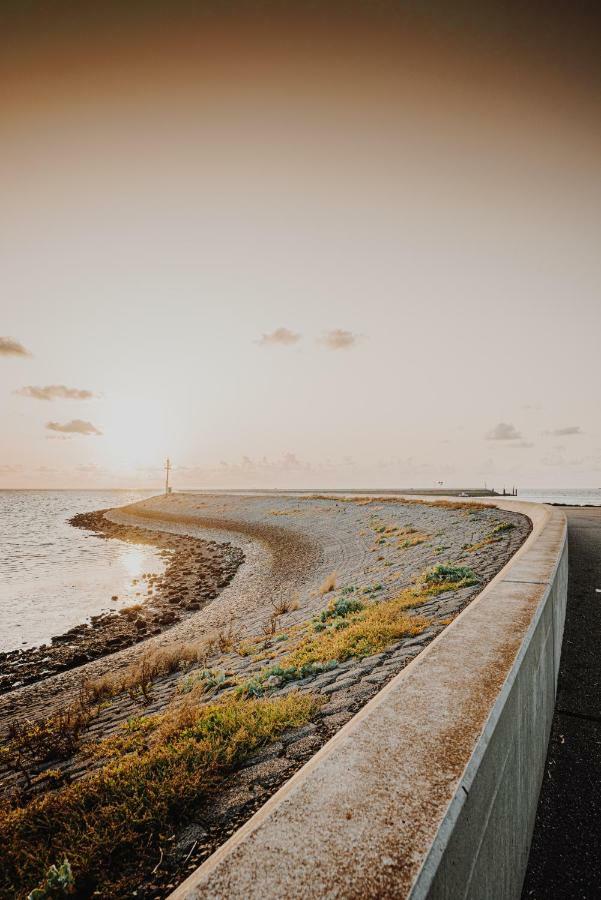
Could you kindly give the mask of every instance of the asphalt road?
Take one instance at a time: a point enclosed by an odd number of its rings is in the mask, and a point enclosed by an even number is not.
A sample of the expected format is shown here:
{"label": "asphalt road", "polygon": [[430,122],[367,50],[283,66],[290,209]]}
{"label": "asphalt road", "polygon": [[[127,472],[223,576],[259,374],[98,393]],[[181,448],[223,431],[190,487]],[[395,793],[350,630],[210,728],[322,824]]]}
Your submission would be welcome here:
{"label": "asphalt road", "polygon": [[569,571],[567,614],[561,660],[557,700],[543,784],[540,797],[534,834],[522,898],[541,900],[575,900],[601,898],[601,509],[573,509],[568,509]]}

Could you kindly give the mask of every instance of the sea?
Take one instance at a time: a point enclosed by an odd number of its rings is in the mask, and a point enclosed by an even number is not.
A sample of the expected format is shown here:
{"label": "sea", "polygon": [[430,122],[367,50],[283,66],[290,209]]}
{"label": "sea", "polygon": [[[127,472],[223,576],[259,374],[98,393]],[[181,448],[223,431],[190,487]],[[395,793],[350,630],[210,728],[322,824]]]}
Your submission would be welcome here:
{"label": "sea", "polygon": [[526,489],[518,491],[518,496],[514,499],[532,502],[567,505],[572,506],[601,506],[601,487],[589,489]]}
{"label": "sea", "polygon": [[[102,612],[121,608],[135,602],[139,587],[132,582],[144,572],[164,572],[164,562],[154,548],[115,540],[103,540],[91,533],[68,524],[68,519],[77,513],[122,506],[153,495],[154,491],[0,490],[0,651],[24,649],[48,643],[52,636],[58,635]],[[110,599],[115,595],[119,598],[116,602]]]}
{"label": "sea", "polygon": [[[104,611],[115,610],[135,602],[138,587],[133,581],[145,572],[162,572],[165,564],[155,549],[114,540],[103,540],[88,532],[68,524],[68,519],[77,513],[122,506],[157,493],[138,491],[0,490],[0,651],[23,649],[48,643],[50,639]],[[601,506],[601,488],[596,489],[520,490],[517,499],[534,502]],[[110,600],[115,595],[119,598],[117,602]]]}

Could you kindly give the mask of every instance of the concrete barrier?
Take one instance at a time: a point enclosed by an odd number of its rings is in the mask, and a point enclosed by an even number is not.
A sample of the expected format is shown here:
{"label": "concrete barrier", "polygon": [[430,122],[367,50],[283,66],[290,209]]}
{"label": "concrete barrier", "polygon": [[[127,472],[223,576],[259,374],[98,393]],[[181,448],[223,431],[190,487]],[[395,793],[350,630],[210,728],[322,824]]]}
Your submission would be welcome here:
{"label": "concrete barrier", "polygon": [[530,844],[554,706],[567,593],[567,549],[565,516],[559,510],[532,504],[496,502],[497,506],[522,512],[532,519],[533,532],[511,561],[453,623],[325,745],[266,805],[172,894],[173,900],[200,898],[436,898],[489,900],[519,898]]}

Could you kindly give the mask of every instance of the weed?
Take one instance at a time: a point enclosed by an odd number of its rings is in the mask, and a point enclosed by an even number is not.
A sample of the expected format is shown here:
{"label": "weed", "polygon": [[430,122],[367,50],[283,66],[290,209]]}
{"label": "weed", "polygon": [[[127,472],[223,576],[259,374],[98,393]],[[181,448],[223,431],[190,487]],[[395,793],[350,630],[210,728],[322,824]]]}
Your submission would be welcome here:
{"label": "weed", "polygon": [[92,710],[83,706],[77,701],[48,717],[26,722],[12,721],[8,727],[8,739],[0,749],[0,762],[10,770],[24,778],[28,788],[32,785],[31,770],[36,766],[55,760],[69,759],[79,747],[84,733],[93,715]]}
{"label": "weed", "polygon": [[439,593],[443,590],[456,589],[476,584],[479,580],[473,570],[467,567],[448,564],[438,564],[423,574],[421,581],[428,586],[429,593]]}
{"label": "weed", "polygon": [[508,522],[501,522],[493,527],[491,533],[496,534],[509,531],[515,528],[515,524]]}
{"label": "weed", "polygon": [[317,707],[314,697],[293,693],[285,697],[253,700],[230,697],[204,706],[185,705],[151,718],[142,732],[138,752],[117,755],[86,778],[45,796],[35,798],[25,807],[8,811],[0,822],[0,843],[3,848],[3,863],[0,875],[0,893],[6,897],[22,896],[28,885],[38,883],[67,846],[77,892],[89,897],[97,891],[105,897],[131,897],[140,879],[140,870],[156,861],[161,843],[170,840],[177,828],[191,818],[223,777],[256,750],[277,738],[284,730],[304,725]]}
{"label": "weed", "polygon": [[177,691],[181,694],[190,693],[193,689],[200,694],[207,693],[217,688],[224,686],[227,682],[227,677],[224,671],[216,671],[208,669],[202,669],[193,672],[181,679],[178,685]]}
{"label": "weed", "polygon": [[[223,644],[218,633],[198,642],[177,642],[161,648],[149,650],[142,654],[138,660],[123,672],[110,676],[106,675],[85,685],[91,701],[109,698],[126,692],[134,699],[140,699],[147,704],[150,700],[153,682],[159,677],[183,670],[187,667],[199,663],[205,666],[211,652],[217,647],[221,648]],[[233,632],[229,640],[234,640]]]}
{"label": "weed", "polygon": [[42,883],[29,894],[27,900],[57,900],[73,893],[75,884],[70,864],[66,856],[62,863],[57,866],[53,864],[47,871]]}
{"label": "weed", "polygon": [[333,572],[323,581],[319,589],[319,592],[322,596],[336,589],[337,581],[337,573]]}

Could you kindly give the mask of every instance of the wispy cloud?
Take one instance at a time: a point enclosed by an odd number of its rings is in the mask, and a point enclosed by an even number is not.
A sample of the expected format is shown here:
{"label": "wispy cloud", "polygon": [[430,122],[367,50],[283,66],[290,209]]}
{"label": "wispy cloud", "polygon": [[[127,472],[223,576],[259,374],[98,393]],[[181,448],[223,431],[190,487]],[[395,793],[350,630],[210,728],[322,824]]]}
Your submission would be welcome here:
{"label": "wispy cloud", "polygon": [[264,333],[257,342],[258,344],[263,346],[278,345],[293,345],[299,342],[301,338],[301,335],[285,327],[280,327],[269,333]]}
{"label": "wispy cloud", "polygon": [[577,435],[583,434],[582,429],[578,426],[567,426],[565,427],[559,428],[545,432],[546,434],[558,437]]}
{"label": "wispy cloud", "polygon": [[24,357],[31,356],[30,352],[19,342],[9,337],[0,337],[0,356],[17,356]]}
{"label": "wispy cloud", "polygon": [[333,350],[347,349],[355,345],[359,336],[350,331],[338,328],[325,332],[319,341],[322,345],[328,349]]}
{"label": "wispy cloud", "polygon": [[94,393],[85,389],[70,388],[64,385],[49,385],[44,387],[29,385],[15,391],[16,394],[35,399],[48,401],[56,399],[63,399],[84,400],[96,397]]}
{"label": "wispy cloud", "polygon": [[103,433],[90,422],[79,419],[74,419],[64,424],[56,422],[49,422],[45,425],[47,430],[67,435],[79,434],[77,435],[100,435]]}
{"label": "wispy cloud", "polygon": [[524,440],[512,443],[509,443],[507,446],[513,449],[523,449],[532,448],[535,446],[534,443]]}
{"label": "wispy cloud", "polygon": [[489,432],[487,433],[486,437],[488,440],[499,441],[509,441],[518,440],[522,438],[521,434],[512,423],[500,422]]}

